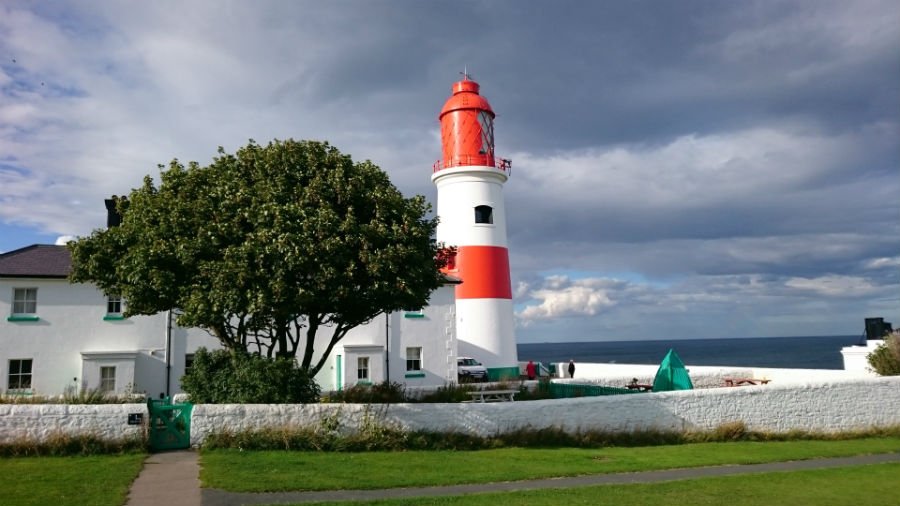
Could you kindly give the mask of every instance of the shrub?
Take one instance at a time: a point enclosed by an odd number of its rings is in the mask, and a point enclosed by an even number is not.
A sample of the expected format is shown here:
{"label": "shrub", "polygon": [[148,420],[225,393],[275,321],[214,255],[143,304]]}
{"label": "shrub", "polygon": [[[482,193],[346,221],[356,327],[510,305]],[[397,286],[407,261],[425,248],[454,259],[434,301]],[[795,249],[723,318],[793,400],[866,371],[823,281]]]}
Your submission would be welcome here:
{"label": "shrub", "polygon": [[358,383],[339,391],[331,392],[328,397],[329,402],[336,402],[366,404],[403,403],[407,401],[405,386],[399,383],[386,381],[372,385]]}
{"label": "shrub", "polygon": [[880,375],[885,376],[900,375],[900,334],[895,333],[885,337],[884,343],[880,345],[871,353],[867,357],[868,362],[874,371]]}
{"label": "shrub", "polygon": [[468,384],[450,384],[438,387],[435,391],[424,395],[418,399],[418,402],[427,403],[456,403],[471,400],[470,392],[476,389],[474,385]]}
{"label": "shrub", "polygon": [[209,351],[201,347],[195,354],[193,364],[189,372],[182,379],[182,387],[194,403],[304,403],[317,402],[319,395],[319,387],[305,369],[299,368],[294,360],[281,358],[271,359],[255,354],[250,354],[221,350]]}

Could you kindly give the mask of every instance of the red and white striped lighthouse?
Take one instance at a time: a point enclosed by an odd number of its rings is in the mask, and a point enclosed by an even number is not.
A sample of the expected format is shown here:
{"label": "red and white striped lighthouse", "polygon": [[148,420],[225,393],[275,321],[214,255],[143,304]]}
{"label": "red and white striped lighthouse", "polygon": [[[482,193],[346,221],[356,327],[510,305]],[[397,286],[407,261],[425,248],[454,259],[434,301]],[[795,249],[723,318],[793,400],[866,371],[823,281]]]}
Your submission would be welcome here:
{"label": "red and white striped lighthouse", "polygon": [[488,101],[479,94],[480,85],[464,74],[463,79],[452,86],[452,94],[442,108],[440,116],[443,157],[433,167],[432,180],[437,188],[437,212],[439,219],[436,235],[438,241],[457,248],[456,259],[446,270],[463,281],[456,288],[456,318],[459,355],[477,358],[487,367],[491,379],[517,377],[519,373],[514,331],[512,298],[506,228],[506,216],[502,189],[510,174],[510,161],[495,156],[493,122],[495,115]]}

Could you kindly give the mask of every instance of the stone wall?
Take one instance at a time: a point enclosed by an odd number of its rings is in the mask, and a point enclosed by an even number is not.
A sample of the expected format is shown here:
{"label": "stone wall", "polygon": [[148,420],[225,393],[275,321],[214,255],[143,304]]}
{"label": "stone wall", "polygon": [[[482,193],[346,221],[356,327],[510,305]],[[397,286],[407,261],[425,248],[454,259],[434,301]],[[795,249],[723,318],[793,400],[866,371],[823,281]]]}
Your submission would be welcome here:
{"label": "stone wall", "polygon": [[197,405],[192,412],[192,442],[199,445],[208,434],[214,431],[317,424],[328,417],[338,417],[346,428],[354,428],[367,416],[410,430],[455,431],[481,435],[488,435],[524,428],[542,428],[557,427],[571,431],[579,430],[632,431],[642,429],[665,430],[707,430],[729,422],[742,421],[752,430],[782,432],[794,429],[830,432],[900,425],[900,377],[784,385],[768,385],[615,396],[503,403],[363,405]]}
{"label": "stone wall", "polygon": [[[266,427],[315,426],[327,419],[340,420],[342,426],[352,430],[368,417],[411,430],[455,431],[481,435],[489,435],[517,429],[558,427],[570,431],[581,430],[630,431],[642,429],[661,430],[706,430],[729,422],[742,421],[752,430],[782,432],[794,429],[830,432],[900,425],[900,377],[888,377],[739,387],[601,397],[502,403],[358,405],[322,404],[298,405],[195,405],[192,416],[191,438],[193,444],[199,444],[212,432]],[[44,439],[55,432],[94,433],[111,439],[140,434],[141,427],[127,425],[127,413],[143,413],[146,421],[146,406],[142,404],[119,405],[0,405],[0,441],[7,442],[19,438]]]}
{"label": "stone wall", "polygon": [[148,419],[146,404],[131,404],[70,405],[62,404],[0,404],[0,443],[6,443],[18,440],[44,441],[56,434],[62,433],[72,435],[93,434],[101,438],[110,440],[142,436],[143,428],[139,425],[128,425],[128,414],[133,413],[142,413],[144,420]]}

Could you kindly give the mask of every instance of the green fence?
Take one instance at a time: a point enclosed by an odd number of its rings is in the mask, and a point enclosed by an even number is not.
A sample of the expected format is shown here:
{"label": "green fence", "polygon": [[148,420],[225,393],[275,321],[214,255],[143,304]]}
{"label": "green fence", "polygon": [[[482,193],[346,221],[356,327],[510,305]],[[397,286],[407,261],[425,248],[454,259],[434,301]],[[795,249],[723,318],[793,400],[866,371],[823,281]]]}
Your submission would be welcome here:
{"label": "green fence", "polygon": [[591,385],[551,382],[550,385],[550,392],[553,398],[562,398],[585,397],[632,394],[641,393],[637,390],[623,388],[595,385]]}

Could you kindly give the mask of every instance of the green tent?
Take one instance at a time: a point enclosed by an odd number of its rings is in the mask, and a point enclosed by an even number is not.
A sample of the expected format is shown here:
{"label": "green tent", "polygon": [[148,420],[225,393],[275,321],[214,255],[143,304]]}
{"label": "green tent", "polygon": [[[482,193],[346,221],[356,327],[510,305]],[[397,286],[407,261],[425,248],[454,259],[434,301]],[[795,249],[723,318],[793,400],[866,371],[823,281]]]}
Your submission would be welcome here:
{"label": "green tent", "polygon": [[670,349],[662,361],[654,379],[652,391],[657,392],[679,390],[689,390],[694,388],[686,368],[674,349]]}

